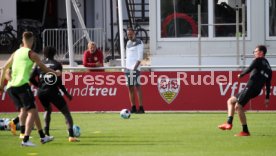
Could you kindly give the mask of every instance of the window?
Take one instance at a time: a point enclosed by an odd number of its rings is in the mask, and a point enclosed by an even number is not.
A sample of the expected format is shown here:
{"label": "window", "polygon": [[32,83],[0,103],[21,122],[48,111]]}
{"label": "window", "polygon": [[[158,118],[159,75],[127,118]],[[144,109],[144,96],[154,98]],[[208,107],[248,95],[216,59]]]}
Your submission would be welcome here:
{"label": "window", "polygon": [[[241,0],[237,1],[238,0],[214,0],[214,18],[215,28],[215,32],[214,36],[217,37],[235,37],[236,31],[236,23],[237,19],[236,14],[236,10],[238,10],[238,14],[239,24],[243,23],[242,22],[242,7]],[[243,33],[242,32],[242,27],[240,24],[239,29],[239,34]]]}
{"label": "window", "polygon": [[[160,4],[161,10],[161,37],[164,38],[168,38],[189,37],[197,37],[198,33],[198,27],[197,23],[198,17],[197,0],[161,0],[161,6]],[[208,6],[207,1],[204,1],[205,5],[202,5],[201,12],[202,19],[206,24],[208,21]],[[207,36],[208,32],[206,25],[205,27],[206,28],[202,30],[203,36]]]}
{"label": "window", "polygon": [[[198,9],[197,0],[161,0],[158,1],[160,8],[160,18],[159,22],[160,24],[159,33],[161,38],[196,38],[198,35]],[[239,26],[239,31],[238,35],[242,34],[242,7],[241,0],[201,0],[201,36],[206,38],[227,37],[236,37],[236,10],[238,10]],[[247,32],[247,9],[245,4],[245,32]],[[247,4],[247,0],[244,3]]]}
{"label": "window", "polygon": [[269,31],[269,35],[270,37],[274,36],[275,38],[276,34],[276,0],[269,0],[269,17],[268,15],[269,21],[269,29],[268,27]]}

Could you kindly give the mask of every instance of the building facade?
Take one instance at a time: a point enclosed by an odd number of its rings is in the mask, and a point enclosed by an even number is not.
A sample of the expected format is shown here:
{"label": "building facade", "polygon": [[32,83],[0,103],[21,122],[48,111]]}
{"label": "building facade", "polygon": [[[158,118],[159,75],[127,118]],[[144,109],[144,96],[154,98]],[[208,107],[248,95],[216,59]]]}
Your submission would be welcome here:
{"label": "building facade", "polygon": [[[245,65],[252,61],[252,52],[257,44],[265,44],[268,48],[268,57],[272,64],[276,63],[275,55],[276,53],[276,12],[276,0],[245,0],[244,15],[245,21],[244,40],[242,32],[242,0],[201,0],[201,27],[198,29],[198,9],[197,0],[152,0],[150,3],[150,41],[152,65],[170,65],[174,66],[181,65]],[[240,25],[236,26],[237,20]],[[200,30],[201,37],[198,36]]]}
{"label": "building facade", "polygon": [[[151,64],[152,66],[167,65],[173,66],[190,65],[246,65],[250,63],[252,59],[252,52],[256,45],[263,44],[268,47],[268,52],[267,56],[272,64],[276,64],[276,0],[201,0],[200,13],[198,9],[198,0],[147,0],[149,12],[146,13],[149,18],[149,26],[145,26],[147,30],[149,29]],[[114,36],[118,31],[117,23],[116,6],[117,0],[76,0],[80,11],[86,24],[87,28],[103,28],[105,32],[105,39],[106,47],[110,47],[111,27],[114,27]],[[40,22],[44,19],[46,24],[50,24],[50,27],[58,27],[61,23],[58,18],[66,18],[65,0],[47,0],[42,1],[34,0],[2,0],[0,3],[0,22],[4,22],[11,19],[15,28],[19,17],[26,18],[20,11],[23,11],[17,7],[22,7],[24,3],[34,3],[41,2],[35,5],[46,4],[47,1],[47,6],[41,5]],[[75,11],[72,8],[72,15],[75,27],[80,27]],[[126,9],[125,0],[123,4],[123,16],[124,20],[128,19],[128,14]],[[111,24],[111,6],[113,11],[113,16],[114,22]],[[135,3],[139,3],[144,0],[134,0]]]}

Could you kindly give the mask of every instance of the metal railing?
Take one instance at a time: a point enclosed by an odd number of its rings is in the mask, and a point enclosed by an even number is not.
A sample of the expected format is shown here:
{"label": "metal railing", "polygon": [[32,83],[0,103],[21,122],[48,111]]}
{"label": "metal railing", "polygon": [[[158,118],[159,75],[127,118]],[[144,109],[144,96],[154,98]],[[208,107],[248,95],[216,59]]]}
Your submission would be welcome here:
{"label": "metal railing", "polygon": [[[101,50],[105,49],[105,45],[104,38],[105,34],[102,28],[88,28],[86,29],[76,28],[72,30],[73,38],[73,45],[75,60],[82,60],[82,56],[84,51],[87,49],[87,45],[88,41],[86,36],[88,32],[88,34],[90,39],[96,43],[98,48],[102,49]],[[68,60],[69,53],[68,50],[68,38],[67,29],[45,29],[42,34],[43,43],[43,47],[50,46],[51,46],[57,49],[57,53],[56,58],[58,60]]]}
{"label": "metal railing", "polygon": [[[164,69],[162,70],[171,69],[204,69],[208,69],[212,70],[217,69],[223,69],[227,70],[232,69],[240,69],[248,67],[250,65],[187,65],[183,66],[141,66],[141,68],[142,70],[147,69]],[[68,70],[85,70],[89,69],[93,70],[106,69],[116,69],[120,70],[121,69],[125,69],[125,67],[119,66],[113,66],[95,67],[88,67],[80,66],[76,67],[64,66],[63,69]],[[270,65],[272,69],[276,69],[276,65]],[[2,67],[0,67],[0,70],[2,70]]]}
{"label": "metal railing", "polygon": [[[250,65],[187,65],[183,66],[141,66],[142,71],[143,70],[151,69],[161,69],[165,71],[173,69],[196,69],[207,69],[211,70],[220,69],[225,69],[226,71],[230,69],[242,69],[247,67]],[[119,70],[124,69],[126,68],[121,66],[117,66],[107,67],[109,66],[101,67],[94,67],[92,68],[80,66],[76,67],[70,67],[68,66],[63,68],[63,69],[68,70],[83,70],[88,69],[92,70],[107,69],[117,69]],[[273,69],[276,69],[276,65],[271,65],[272,70]]]}

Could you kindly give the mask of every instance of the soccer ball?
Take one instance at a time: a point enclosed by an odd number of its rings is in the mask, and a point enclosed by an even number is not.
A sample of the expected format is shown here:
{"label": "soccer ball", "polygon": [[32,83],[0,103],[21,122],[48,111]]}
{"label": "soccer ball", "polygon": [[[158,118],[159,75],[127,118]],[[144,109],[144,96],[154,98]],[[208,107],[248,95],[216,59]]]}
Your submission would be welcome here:
{"label": "soccer ball", "polygon": [[5,130],[5,118],[0,118],[0,130]]}
{"label": "soccer ball", "polygon": [[10,126],[9,125],[10,119],[8,118],[0,118],[0,130],[10,130]]}
{"label": "soccer ball", "polygon": [[80,137],[81,133],[80,131],[80,127],[76,125],[73,125],[73,130],[75,138],[76,137]]}
{"label": "soccer ball", "polygon": [[9,127],[10,119],[9,118],[5,118],[4,121],[4,126],[5,130],[10,130],[10,125]]}
{"label": "soccer ball", "polygon": [[120,116],[124,119],[129,119],[131,115],[131,112],[127,109],[122,109],[120,113]]}

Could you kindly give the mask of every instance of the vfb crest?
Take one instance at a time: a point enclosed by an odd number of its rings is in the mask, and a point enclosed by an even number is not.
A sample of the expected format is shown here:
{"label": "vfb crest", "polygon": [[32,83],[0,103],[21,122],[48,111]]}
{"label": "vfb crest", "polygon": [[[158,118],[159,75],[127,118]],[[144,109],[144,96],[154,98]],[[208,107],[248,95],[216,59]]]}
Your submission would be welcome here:
{"label": "vfb crest", "polygon": [[161,96],[168,104],[172,103],[173,101],[177,96],[180,90],[180,81],[178,79],[174,78],[159,78],[158,81],[158,89]]}

